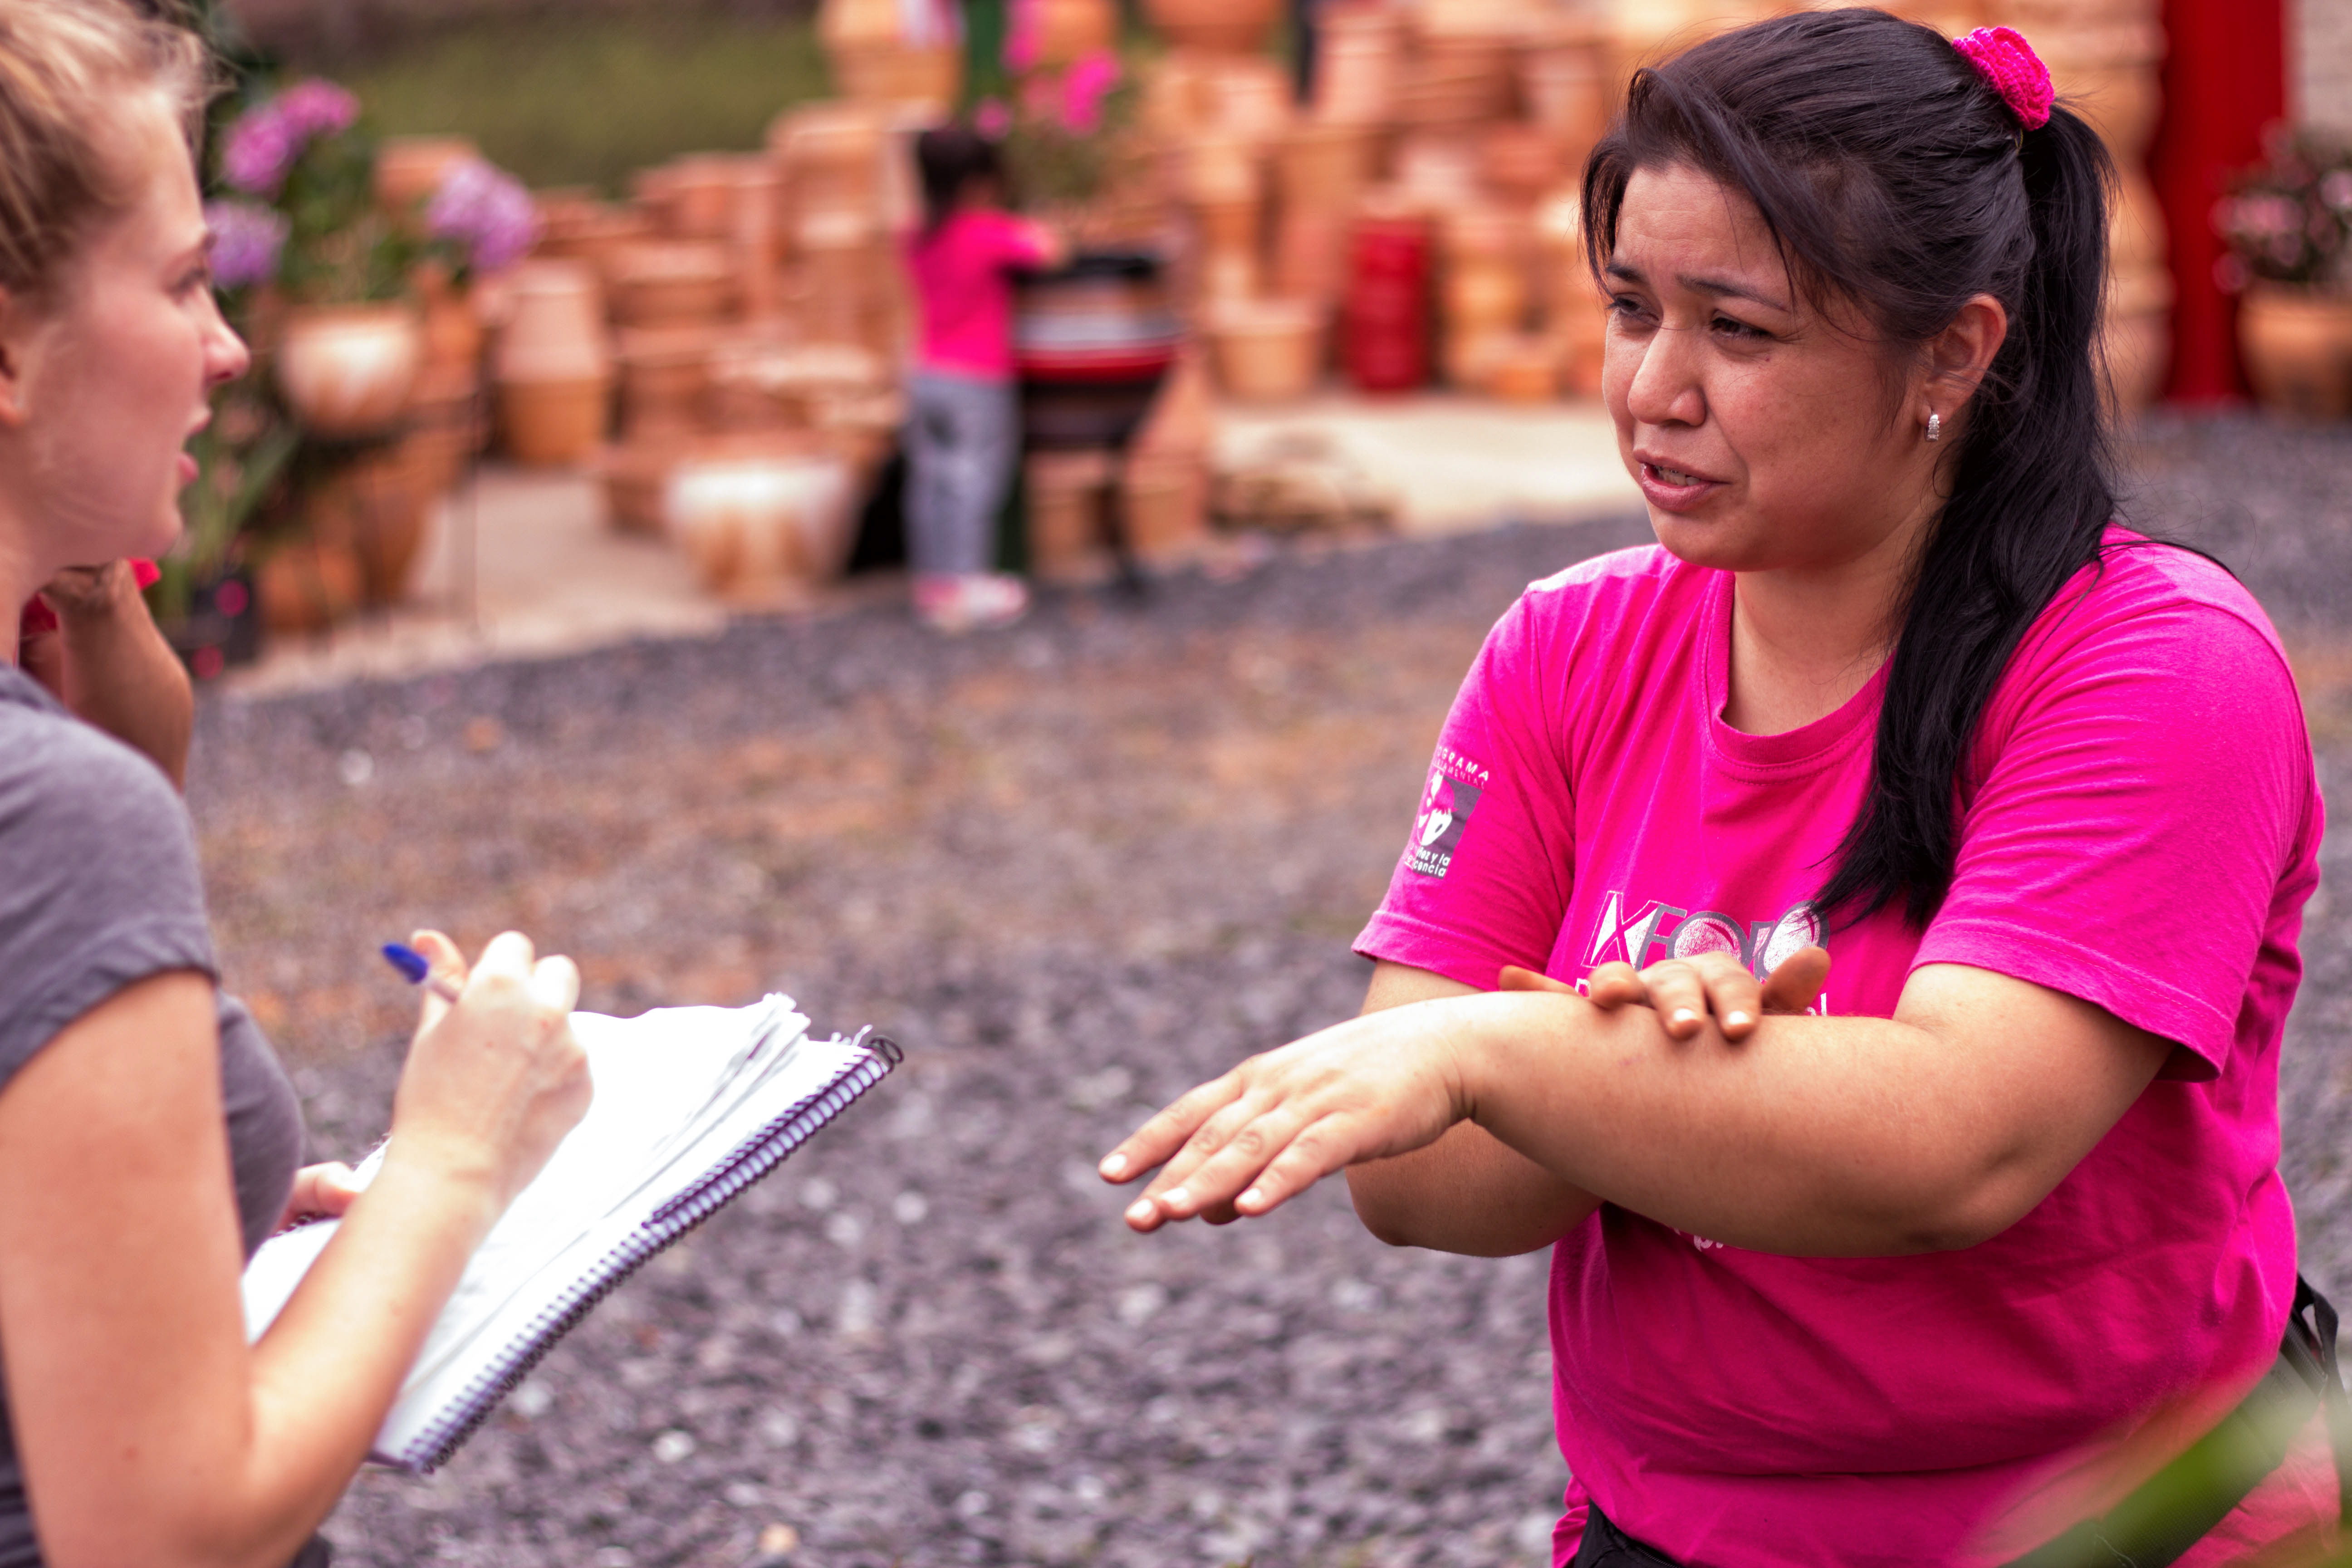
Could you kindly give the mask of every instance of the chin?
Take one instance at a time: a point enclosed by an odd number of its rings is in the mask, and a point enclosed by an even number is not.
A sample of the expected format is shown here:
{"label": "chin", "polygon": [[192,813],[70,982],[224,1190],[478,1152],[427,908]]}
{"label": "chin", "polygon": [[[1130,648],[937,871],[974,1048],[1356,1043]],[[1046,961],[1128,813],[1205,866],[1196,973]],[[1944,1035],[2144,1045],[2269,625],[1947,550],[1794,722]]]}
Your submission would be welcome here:
{"label": "chin", "polygon": [[1654,506],[1648,509],[1650,524],[1661,546],[1677,559],[1691,565],[1734,572],[1757,569],[1756,554],[1738,531],[1726,524],[1700,521],[1686,514],[1667,513]]}

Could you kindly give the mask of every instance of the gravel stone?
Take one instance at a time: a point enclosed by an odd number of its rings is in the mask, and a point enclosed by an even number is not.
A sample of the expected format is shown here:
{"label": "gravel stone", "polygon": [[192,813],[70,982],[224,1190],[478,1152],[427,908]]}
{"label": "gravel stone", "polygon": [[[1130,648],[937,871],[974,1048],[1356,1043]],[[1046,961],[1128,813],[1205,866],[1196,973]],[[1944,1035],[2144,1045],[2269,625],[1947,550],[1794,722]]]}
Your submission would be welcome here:
{"label": "gravel stone", "polygon": [[[1091,1163],[1154,1106],[1244,1056],[1355,1011],[1369,968],[1347,951],[1402,846],[1438,722],[1484,631],[1528,580],[1647,533],[1625,519],[1423,542],[1291,545],[1244,580],[1170,579],[1146,599],[1054,595],[1013,631],[940,641],[885,609],[816,620],[745,619],[719,635],[264,700],[206,696],[191,784],[226,973],[285,1050],[323,1155],[356,1155],[382,1131],[414,1004],[373,949],[427,923],[473,947],[510,925],[581,963],[586,1006],[613,1013],[789,991],[825,1027],[874,1024],[907,1047],[906,1066],[807,1149],[599,1308],[439,1476],[362,1475],[327,1529],[353,1568],[435,1561],[518,1568],[929,1564],[1368,1568],[1541,1562],[1564,1471],[1550,1438],[1543,1259],[1470,1260],[1381,1247],[1329,1183],[1264,1221],[1134,1237]],[[2242,418],[2152,421],[2134,452],[2133,514],[2215,549],[2271,607],[2295,653],[2334,807],[2352,773],[2352,437]],[[2352,941],[2325,890],[2305,929],[2306,979],[2284,1069],[2288,1170],[2315,1277],[2352,1288]]]}

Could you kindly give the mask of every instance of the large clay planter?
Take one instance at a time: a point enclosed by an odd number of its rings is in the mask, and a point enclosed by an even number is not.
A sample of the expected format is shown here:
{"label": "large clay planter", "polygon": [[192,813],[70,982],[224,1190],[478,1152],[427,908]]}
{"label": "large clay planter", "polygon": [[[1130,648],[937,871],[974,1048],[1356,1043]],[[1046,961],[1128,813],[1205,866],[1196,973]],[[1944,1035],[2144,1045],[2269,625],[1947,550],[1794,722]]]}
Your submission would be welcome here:
{"label": "large clay planter", "polygon": [[313,540],[347,550],[358,566],[361,603],[373,606],[394,603],[405,594],[408,575],[422,544],[436,493],[430,488],[429,453],[411,437],[363,449],[319,483],[306,500],[305,510]]}
{"label": "large clay planter", "polygon": [[602,445],[608,421],[610,392],[608,376],[554,379],[507,380],[498,386],[499,424],[506,449],[518,462],[537,467],[568,467],[586,462]]}
{"label": "large clay planter", "polygon": [[2301,418],[2332,420],[2352,416],[2352,296],[2261,282],[2249,286],[2242,299],[2238,324],[2240,347],[2250,381],[2266,409]]}
{"label": "large clay planter", "polygon": [[278,383],[299,423],[311,434],[330,440],[374,437],[392,428],[404,413],[424,357],[425,339],[417,311],[404,302],[341,307],[300,307],[289,311],[274,363]]}
{"label": "large clay planter", "polygon": [[1254,54],[1264,49],[1280,9],[1280,0],[1145,0],[1144,10],[1152,26],[1172,45],[1213,53]]}
{"label": "large clay planter", "polygon": [[492,355],[493,370],[498,380],[564,380],[609,376],[610,352],[605,340],[601,294],[594,273],[580,260],[530,260],[515,268],[509,279],[510,309]]}
{"label": "large clay planter", "polygon": [[625,329],[618,338],[623,439],[633,443],[690,434],[702,425],[712,356],[719,344],[719,332],[705,326]]}
{"label": "large clay planter", "polygon": [[1377,0],[1341,0],[1327,4],[1318,15],[1318,51],[1315,91],[1315,118],[1325,122],[1377,126],[1392,117],[1402,45],[1402,17],[1397,11]]}

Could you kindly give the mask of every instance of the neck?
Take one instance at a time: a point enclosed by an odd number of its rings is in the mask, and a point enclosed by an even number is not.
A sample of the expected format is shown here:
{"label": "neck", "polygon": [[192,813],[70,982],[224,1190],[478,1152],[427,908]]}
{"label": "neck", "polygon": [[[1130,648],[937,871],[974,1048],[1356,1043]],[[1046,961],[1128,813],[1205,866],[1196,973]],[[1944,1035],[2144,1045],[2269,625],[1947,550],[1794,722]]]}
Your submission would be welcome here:
{"label": "neck", "polygon": [[23,606],[54,573],[54,568],[45,570],[31,548],[31,530],[26,527],[16,502],[0,495],[0,662],[12,667],[18,663],[19,641],[16,632],[16,619]]}
{"label": "neck", "polygon": [[1861,557],[1830,566],[1779,569],[1739,574],[1735,580],[1728,689],[1724,717],[1734,728],[1752,733],[1778,733],[1812,721],[1842,707],[1866,685],[1891,651],[1899,626],[1914,548],[1941,500],[1928,495],[1911,516]]}

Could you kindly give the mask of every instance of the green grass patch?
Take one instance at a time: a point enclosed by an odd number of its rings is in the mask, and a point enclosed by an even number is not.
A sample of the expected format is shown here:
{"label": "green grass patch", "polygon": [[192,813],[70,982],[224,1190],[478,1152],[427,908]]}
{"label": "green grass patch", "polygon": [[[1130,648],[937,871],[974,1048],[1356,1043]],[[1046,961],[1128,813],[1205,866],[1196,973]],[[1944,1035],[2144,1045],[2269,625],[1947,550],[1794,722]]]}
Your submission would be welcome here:
{"label": "green grass patch", "polygon": [[342,76],[385,134],[461,134],[476,139],[487,156],[535,185],[587,184],[621,195],[631,173],[690,151],[756,149],[768,122],[782,109],[830,92],[828,72],[810,20],[738,21],[684,9],[679,15],[553,16],[481,24],[421,39]]}

